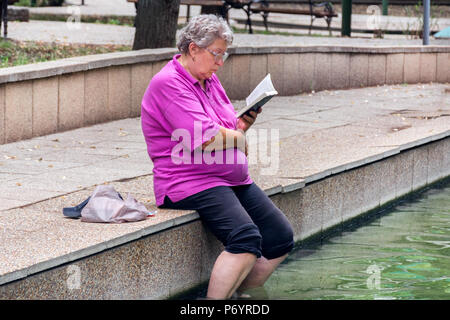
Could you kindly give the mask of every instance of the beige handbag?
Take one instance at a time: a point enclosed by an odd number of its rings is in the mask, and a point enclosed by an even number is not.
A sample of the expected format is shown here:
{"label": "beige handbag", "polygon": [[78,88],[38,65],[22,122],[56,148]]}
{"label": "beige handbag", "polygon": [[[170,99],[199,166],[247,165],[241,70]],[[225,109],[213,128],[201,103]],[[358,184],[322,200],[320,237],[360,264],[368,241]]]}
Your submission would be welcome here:
{"label": "beige handbag", "polygon": [[149,213],[147,209],[143,204],[139,202],[129,194],[125,201],[123,200],[115,189],[109,185],[99,185],[94,191],[88,202],[81,212],[81,221],[84,222],[111,223],[117,223],[130,222],[144,220],[150,215],[154,213]]}

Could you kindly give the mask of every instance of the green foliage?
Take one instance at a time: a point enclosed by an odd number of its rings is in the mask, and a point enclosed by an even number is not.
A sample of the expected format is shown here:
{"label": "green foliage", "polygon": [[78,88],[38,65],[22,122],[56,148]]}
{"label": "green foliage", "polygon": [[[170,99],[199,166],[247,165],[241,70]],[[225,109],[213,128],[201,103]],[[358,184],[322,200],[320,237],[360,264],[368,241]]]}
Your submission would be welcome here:
{"label": "green foliage", "polygon": [[0,40],[0,68],[8,67],[54,60],[78,56],[107,53],[118,51],[127,51],[131,50],[131,46],[113,45],[97,45],[79,44],[57,43],[50,43],[30,41]]}
{"label": "green foliage", "polygon": [[38,0],[34,1],[30,0],[19,0],[19,1],[14,4],[14,5],[19,6],[23,6],[30,7],[35,6],[39,7],[50,6],[62,6],[62,5],[64,2],[64,0]]}
{"label": "green foliage", "polygon": [[18,2],[14,3],[15,6],[19,6],[30,7],[31,5],[31,0],[19,0]]}
{"label": "green foliage", "polygon": [[[406,23],[406,30],[403,31],[403,33],[412,38],[422,38],[423,24],[423,5],[421,0],[419,0],[417,4],[412,7],[412,9],[406,6],[405,8],[406,16],[412,18],[416,18],[415,21]],[[430,7],[430,30],[438,30],[438,21],[436,17],[440,14],[442,14],[442,9],[439,9],[438,6],[434,5],[431,2]]]}
{"label": "green foliage", "polygon": [[110,18],[109,20],[108,18],[108,24],[118,25],[122,25],[121,24],[120,20],[116,19],[114,19]]}

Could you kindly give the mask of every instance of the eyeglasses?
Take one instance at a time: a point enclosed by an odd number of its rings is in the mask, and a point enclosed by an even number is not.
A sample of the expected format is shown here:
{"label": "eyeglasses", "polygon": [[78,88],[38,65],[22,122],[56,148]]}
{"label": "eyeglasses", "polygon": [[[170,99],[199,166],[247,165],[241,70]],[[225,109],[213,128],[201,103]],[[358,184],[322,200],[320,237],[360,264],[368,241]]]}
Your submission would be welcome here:
{"label": "eyeglasses", "polygon": [[221,59],[224,63],[225,62],[229,55],[227,52],[221,53],[217,53],[207,48],[203,48],[214,56],[214,59],[216,63],[220,62]]}

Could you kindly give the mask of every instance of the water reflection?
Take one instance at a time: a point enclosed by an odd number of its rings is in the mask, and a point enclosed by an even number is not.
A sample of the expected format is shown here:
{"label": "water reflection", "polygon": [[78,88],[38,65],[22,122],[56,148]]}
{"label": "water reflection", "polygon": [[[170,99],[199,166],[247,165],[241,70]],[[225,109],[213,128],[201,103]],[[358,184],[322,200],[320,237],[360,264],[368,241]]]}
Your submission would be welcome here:
{"label": "water reflection", "polygon": [[[427,190],[418,198],[413,201],[401,203],[388,212],[364,225],[345,231],[319,244],[314,244],[294,251],[269,279],[263,288],[248,291],[254,299],[289,299],[293,300],[316,299],[435,299],[450,299],[450,181],[446,186]],[[185,297],[190,299],[204,296],[207,291],[205,287]]]}
{"label": "water reflection", "polygon": [[408,203],[401,203],[392,210],[368,224],[329,239],[323,245],[297,250],[275,272],[265,285],[268,299],[450,299],[450,185],[441,188],[427,190],[420,198]]}

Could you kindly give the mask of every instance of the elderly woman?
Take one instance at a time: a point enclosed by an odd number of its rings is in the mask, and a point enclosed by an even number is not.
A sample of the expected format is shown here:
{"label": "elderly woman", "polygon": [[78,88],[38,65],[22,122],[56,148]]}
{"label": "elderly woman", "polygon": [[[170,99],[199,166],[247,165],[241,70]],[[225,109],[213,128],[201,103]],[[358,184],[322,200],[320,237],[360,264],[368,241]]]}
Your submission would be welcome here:
{"label": "elderly woman", "polygon": [[213,267],[208,287],[207,298],[226,299],[249,288],[262,286],[275,269],[287,256],[294,246],[292,228],[286,217],[251,179],[248,170],[245,133],[258,117],[255,111],[236,120],[236,113],[224,89],[215,73],[222,67],[228,55],[226,51],[233,38],[232,32],[224,20],[213,15],[201,15],[191,19],[188,25],[182,29],[177,45],[180,52],[157,74],[153,77],[143,97],[141,118],[143,131],[148,148],[149,155],[154,164],[154,190],[157,207],[196,210],[204,224],[224,244],[224,250],[217,259]]}

